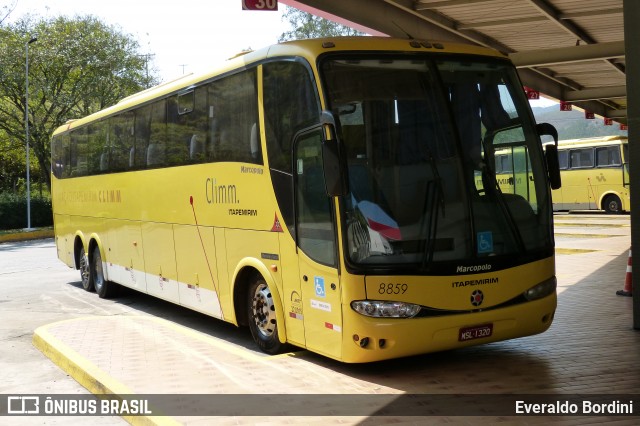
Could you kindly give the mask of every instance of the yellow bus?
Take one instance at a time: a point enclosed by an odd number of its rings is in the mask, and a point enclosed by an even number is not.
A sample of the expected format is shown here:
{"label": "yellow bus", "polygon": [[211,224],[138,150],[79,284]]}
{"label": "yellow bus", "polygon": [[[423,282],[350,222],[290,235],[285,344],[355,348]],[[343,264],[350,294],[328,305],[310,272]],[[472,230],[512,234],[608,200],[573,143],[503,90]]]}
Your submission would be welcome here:
{"label": "yellow bus", "polygon": [[[59,127],[52,137],[52,186],[57,253],[62,262],[79,270],[84,288],[110,298],[122,285],[250,329],[259,348],[272,355],[294,345],[345,362],[369,362],[509,339],[543,332],[551,325],[556,307],[552,213],[549,180],[557,169],[552,147],[543,152],[540,135],[554,132],[550,125],[536,125],[515,70],[505,56],[485,48],[424,41],[363,37],[308,40],[284,43],[236,57],[206,75],[190,76],[134,95],[109,108]],[[527,196],[502,193],[486,157],[497,148],[510,147],[526,161],[533,180]],[[476,186],[478,172],[484,185]]]}
{"label": "yellow bus", "polygon": [[603,137],[568,140],[560,141],[558,147],[559,165],[561,170],[562,188],[552,191],[553,205],[554,211],[569,210],[603,210],[608,213],[618,213],[630,211],[630,197],[628,151],[628,141],[626,136],[607,136]]}
{"label": "yellow bus", "polygon": [[[510,146],[503,144],[491,153],[485,156],[489,159],[496,176],[496,180],[500,191],[503,193],[519,195],[529,200],[531,199],[531,194],[535,193],[534,177],[529,166],[529,161],[527,151],[521,146]],[[482,172],[476,170],[476,187],[483,188]]]}

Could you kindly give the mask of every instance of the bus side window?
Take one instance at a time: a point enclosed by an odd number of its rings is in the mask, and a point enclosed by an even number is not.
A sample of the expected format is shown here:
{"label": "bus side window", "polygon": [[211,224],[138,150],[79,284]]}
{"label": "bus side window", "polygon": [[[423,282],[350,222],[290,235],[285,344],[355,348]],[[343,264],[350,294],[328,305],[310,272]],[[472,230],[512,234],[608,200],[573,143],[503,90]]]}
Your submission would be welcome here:
{"label": "bus side window", "polygon": [[54,137],[51,144],[52,160],[51,168],[53,173],[56,178],[60,179],[64,177],[67,177],[66,172],[68,169],[68,162],[69,158],[68,154],[69,148],[69,134],[65,132],[65,134]]}
{"label": "bus side window", "polygon": [[[166,116],[166,144],[165,142],[166,165],[172,166],[185,164],[187,160],[189,145],[192,133],[185,121],[184,117],[192,112],[193,108],[192,104],[188,107],[184,99],[179,99],[189,97],[185,95],[181,96],[174,96],[166,100],[167,115]],[[193,90],[190,97],[192,101],[193,98]]]}
{"label": "bus side window", "polygon": [[320,130],[315,130],[299,136],[295,147],[296,155],[296,172],[297,232],[299,246],[310,258],[326,265],[335,266],[336,262],[335,243],[335,232],[331,201],[327,194],[321,158],[322,146],[322,134]]}
{"label": "bus side window", "polygon": [[87,127],[87,175],[93,175],[107,172],[109,169],[109,162],[110,152],[108,140],[108,129],[106,120],[102,120],[91,124]]}
{"label": "bus side window", "polygon": [[257,164],[263,163],[259,139],[259,132],[254,127],[258,120],[257,75],[256,69],[251,69],[210,83],[208,87],[209,100],[210,144],[211,161],[223,161],[246,162]]}
{"label": "bus side window", "polygon": [[571,168],[589,168],[594,166],[594,150],[591,148],[587,148],[583,149],[575,149],[570,151]]}
{"label": "bus side window", "polygon": [[72,131],[71,136],[70,161],[70,177],[86,176],[87,172],[87,157],[88,153],[86,128],[79,128]]}
{"label": "bus side window", "polygon": [[133,157],[134,117],[133,112],[128,112],[109,118],[110,132],[111,158],[110,170],[114,172],[124,171],[130,168],[133,164],[134,156]]}
{"label": "bus side window", "polygon": [[207,91],[206,87],[197,87],[194,93],[194,110],[190,113],[183,116],[188,124],[188,127],[192,133],[189,139],[189,161],[193,163],[200,163],[206,161],[206,147],[208,143],[207,138],[207,118],[208,114]]}
{"label": "bus side window", "polygon": [[596,149],[597,167],[604,167],[621,166],[621,161],[620,150],[619,146],[611,146],[609,147],[601,147]]}
{"label": "bus side window", "polygon": [[315,87],[309,70],[304,63],[297,61],[279,61],[263,64],[265,128],[269,167],[273,170],[272,179],[275,194],[283,216],[282,219],[291,232],[295,232],[293,225],[294,220],[292,166],[292,143],[295,133],[318,122],[320,115],[320,109]]}
{"label": "bus side window", "polygon": [[134,140],[134,144],[130,151],[130,169],[138,169],[145,168],[147,160],[146,159],[147,146],[149,143],[151,106],[147,105],[135,111]]}
{"label": "bus side window", "polygon": [[146,167],[156,167],[166,165],[167,137],[166,131],[167,119],[167,103],[165,99],[163,99],[151,104],[150,129],[150,133],[149,144],[146,153]]}
{"label": "bus side window", "polygon": [[569,168],[568,162],[569,158],[568,151],[564,150],[559,150],[558,152],[559,166],[560,170],[565,170]]}

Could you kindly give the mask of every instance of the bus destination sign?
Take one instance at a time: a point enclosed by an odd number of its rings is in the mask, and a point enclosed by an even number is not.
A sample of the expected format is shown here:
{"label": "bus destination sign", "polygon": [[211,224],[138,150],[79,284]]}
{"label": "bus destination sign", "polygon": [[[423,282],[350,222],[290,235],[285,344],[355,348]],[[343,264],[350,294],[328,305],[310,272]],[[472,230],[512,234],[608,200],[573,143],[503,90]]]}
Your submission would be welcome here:
{"label": "bus destination sign", "polygon": [[278,11],[278,0],[242,0],[242,10],[265,11]]}

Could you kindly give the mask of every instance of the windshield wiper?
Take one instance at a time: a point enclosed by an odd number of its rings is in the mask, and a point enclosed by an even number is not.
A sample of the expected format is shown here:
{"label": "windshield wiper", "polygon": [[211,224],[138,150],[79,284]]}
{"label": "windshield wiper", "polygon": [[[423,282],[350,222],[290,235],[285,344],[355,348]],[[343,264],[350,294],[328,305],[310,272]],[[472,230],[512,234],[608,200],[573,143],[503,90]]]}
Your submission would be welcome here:
{"label": "windshield wiper", "polygon": [[[424,235],[425,225],[426,220],[426,226],[425,249],[423,253],[422,268],[426,268],[427,263],[432,262],[435,249],[436,238],[437,232],[438,214],[439,207],[441,207],[443,218],[445,214],[445,206],[444,191],[441,177],[439,173],[435,159],[430,150],[428,151],[429,163],[433,172],[434,179],[428,182],[423,210],[422,221],[420,235]],[[428,206],[432,206],[429,212],[428,221],[426,218]]]}
{"label": "windshield wiper", "polygon": [[439,199],[438,200],[441,205],[442,209],[442,214],[444,218],[445,215],[445,204],[444,191],[441,177],[439,173],[435,159],[430,151],[428,151],[429,161],[432,168],[436,183],[438,192]]}

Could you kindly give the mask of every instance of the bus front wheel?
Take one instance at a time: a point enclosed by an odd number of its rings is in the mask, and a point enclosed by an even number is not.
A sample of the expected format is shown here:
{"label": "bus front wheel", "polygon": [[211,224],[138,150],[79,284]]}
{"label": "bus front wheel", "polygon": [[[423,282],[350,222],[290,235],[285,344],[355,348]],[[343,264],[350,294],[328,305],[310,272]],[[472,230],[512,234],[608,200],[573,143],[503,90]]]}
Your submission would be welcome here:
{"label": "bus front wheel", "polygon": [[93,252],[91,267],[91,279],[96,292],[100,298],[109,298],[114,296],[115,294],[117,284],[105,280],[102,261],[100,251],[98,246],[95,246]]}
{"label": "bus front wheel", "polygon": [[603,206],[606,213],[613,214],[618,214],[622,212],[621,200],[618,196],[614,195],[609,195],[604,199]]}
{"label": "bus front wheel", "polygon": [[262,351],[269,354],[275,354],[279,353],[283,350],[284,346],[279,340],[278,335],[278,326],[276,318],[276,310],[271,292],[268,285],[262,276],[256,275],[251,280],[248,290],[248,303],[247,310],[249,327],[254,340]]}

